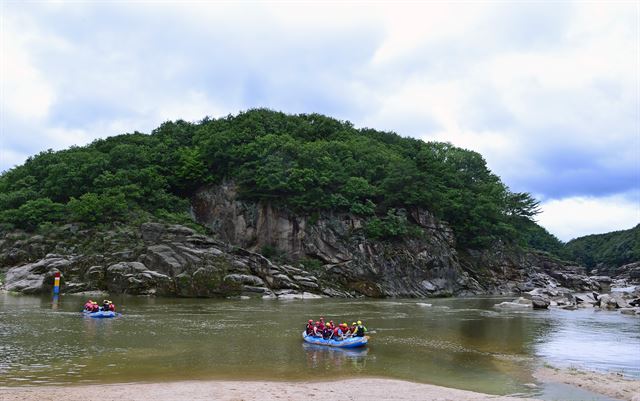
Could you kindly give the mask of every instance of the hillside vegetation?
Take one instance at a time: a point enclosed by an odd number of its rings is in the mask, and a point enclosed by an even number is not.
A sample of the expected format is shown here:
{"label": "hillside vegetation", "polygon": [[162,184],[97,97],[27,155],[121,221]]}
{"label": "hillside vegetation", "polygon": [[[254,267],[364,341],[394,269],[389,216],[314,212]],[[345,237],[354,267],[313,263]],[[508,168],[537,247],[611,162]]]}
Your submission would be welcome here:
{"label": "hillside vegetation", "polygon": [[601,266],[607,268],[618,267],[628,263],[640,261],[640,224],[631,229],[612,232],[604,234],[590,235],[582,237],[569,241],[565,246],[563,250],[564,256],[585,266],[591,268]]}
{"label": "hillside vegetation", "polygon": [[553,251],[563,246],[558,240],[533,222],[532,218],[538,211],[538,202],[526,193],[513,193],[489,170],[481,154],[438,142],[426,142],[368,128],[356,129],[351,123],[316,114],[289,115],[264,109],[255,109],[233,116],[190,123],[184,121],[166,122],[149,135],[138,132],[97,140],[86,146],[57,151],[48,150],[31,157],[22,165],[2,173],[0,177],[0,219],[5,229],[16,227],[33,231],[44,225],[79,222],[89,225],[104,224],[152,216],[165,221],[188,220],[189,198],[198,187],[231,179],[238,183],[243,199],[273,202],[298,213],[310,215],[327,210],[348,212],[367,217],[365,234],[371,238],[388,239],[413,234],[404,210],[416,207],[427,209],[453,226],[459,246],[484,248],[497,240]]}

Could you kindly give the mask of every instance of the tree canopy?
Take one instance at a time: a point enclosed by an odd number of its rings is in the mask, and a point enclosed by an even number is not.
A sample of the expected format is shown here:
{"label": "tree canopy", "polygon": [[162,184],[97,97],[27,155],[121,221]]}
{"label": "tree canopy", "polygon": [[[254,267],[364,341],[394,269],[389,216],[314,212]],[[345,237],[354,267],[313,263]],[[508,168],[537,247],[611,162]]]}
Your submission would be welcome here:
{"label": "tree canopy", "polygon": [[563,250],[564,256],[581,264],[591,268],[601,266],[607,268],[613,268],[621,266],[628,263],[640,261],[640,224],[631,229],[627,230],[616,231],[604,234],[597,234],[580,237],[572,240],[567,243]]}
{"label": "tree canopy", "polygon": [[411,223],[405,210],[424,207],[451,225],[461,246],[484,247],[495,241],[517,241],[528,246],[554,239],[531,220],[538,211],[538,202],[526,193],[513,193],[491,172],[480,154],[445,143],[428,142],[367,128],[357,129],[350,123],[318,114],[289,115],[265,109],[253,109],[237,115],[191,123],[180,120],[163,124],[148,135],[136,132],[97,140],[87,146],[70,148],[62,151],[44,151],[0,175],[0,221],[29,230],[44,222],[79,221],[90,224],[128,219],[132,213],[148,213],[163,217],[168,213],[185,213],[189,206],[189,197],[201,186],[231,179],[239,185],[241,196],[246,199],[272,202],[302,214],[310,214],[328,210],[354,213],[369,218],[368,234],[377,238],[392,238],[412,233],[402,225]]}

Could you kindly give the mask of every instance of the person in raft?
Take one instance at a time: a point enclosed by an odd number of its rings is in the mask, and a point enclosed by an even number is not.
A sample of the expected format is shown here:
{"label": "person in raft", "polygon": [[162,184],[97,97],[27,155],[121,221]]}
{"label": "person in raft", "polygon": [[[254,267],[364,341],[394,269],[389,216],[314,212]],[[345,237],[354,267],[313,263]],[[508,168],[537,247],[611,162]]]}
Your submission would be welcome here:
{"label": "person in raft", "polygon": [[100,310],[105,311],[110,311],[115,312],[115,306],[112,301],[108,300],[103,300],[103,304]]}
{"label": "person in raft", "polygon": [[108,300],[104,300],[102,306],[99,306],[99,305],[96,301],[90,300],[84,304],[84,310],[93,313],[101,311],[114,311],[115,313],[115,306],[112,301]]}
{"label": "person in raft", "polygon": [[90,312],[97,312],[100,310],[99,306],[96,302],[92,300],[88,300],[84,305],[84,310]]}
{"label": "person in raft", "polygon": [[305,327],[305,335],[328,339],[341,340],[352,337],[363,337],[367,331],[367,329],[362,323],[362,321],[353,322],[351,327],[345,323],[337,324],[339,325],[334,324],[332,320],[330,322],[324,323],[324,318],[322,317],[314,323],[312,319],[309,319]]}
{"label": "person in raft", "polygon": [[314,323],[312,319],[309,319],[307,324],[305,328],[305,332],[307,336],[311,336],[315,335],[315,327]]}
{"label": "person in raft", "polygon": [[367,331],[367,329],[362,323],[362,321],[358,320],[356,330],[354,336],[357,337],[363,337]]}

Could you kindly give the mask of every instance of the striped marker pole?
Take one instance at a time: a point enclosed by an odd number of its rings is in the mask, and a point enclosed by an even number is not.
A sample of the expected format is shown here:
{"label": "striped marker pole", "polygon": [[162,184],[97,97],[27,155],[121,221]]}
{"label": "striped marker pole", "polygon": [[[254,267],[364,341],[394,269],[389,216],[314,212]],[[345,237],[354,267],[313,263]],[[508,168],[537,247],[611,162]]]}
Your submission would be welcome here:
{"label": "striped marker pole", "polygon": [[56,272],[54,278],[54,287],[53,291],[54,295],[55,295],[59,294],[60,280],[60,272]]}

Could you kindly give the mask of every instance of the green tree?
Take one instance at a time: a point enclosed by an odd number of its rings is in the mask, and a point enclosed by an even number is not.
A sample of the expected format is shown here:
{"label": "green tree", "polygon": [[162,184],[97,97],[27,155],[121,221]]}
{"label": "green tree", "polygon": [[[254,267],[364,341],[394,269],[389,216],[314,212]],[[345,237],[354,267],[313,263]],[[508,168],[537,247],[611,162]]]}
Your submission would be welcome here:
{"label": "green tree", "polygon": [[105,223],[124,220],[127,215],[128,207],[124,194],[110,195],[101,195],[89,192],[84,194],[79,199],[73,198],[68,202],[67,207],[73,220],[92,224],[99,223]]}

